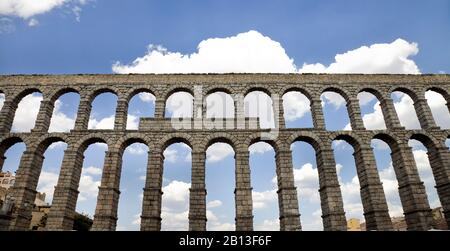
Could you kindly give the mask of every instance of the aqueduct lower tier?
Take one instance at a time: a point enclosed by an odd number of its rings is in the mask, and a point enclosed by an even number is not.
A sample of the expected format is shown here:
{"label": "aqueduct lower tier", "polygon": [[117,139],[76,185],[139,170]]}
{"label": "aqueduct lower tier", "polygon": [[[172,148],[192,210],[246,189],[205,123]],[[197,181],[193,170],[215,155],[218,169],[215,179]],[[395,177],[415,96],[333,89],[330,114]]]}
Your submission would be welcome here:
{"label": "aqueduct lower tier", "polygon": [[[367,230],[392,230],[392,225],[382,185],[378,173],[370,141],[375,138],[384,140],[390,147],[404,213],[409,230],[425,230],[431,227],[431,211],[423,184],[420,180],[411,149],[408,145],[408,139],[417,139],[426,146],[438,193],[447,222],[450,223],[450,153],[444,142],[450,136],[450,130],[442,130],[436,125],[424,95],[427,90],[433,90],[442,94],[450,108],[450,75],[325,75],[273,74],[195,74],[191,75],[32,75],[0,76],[0,93],[4,93],[5,99],[0,115],[0,164],[2,166],[6,149],[18,142],[24,142],[27,148],[21,159],[12,193],[15,200],[9,224],[9,230],[21,230],[28,229],[44,152],[51,143],[64,140],[67,144],[60,173],[46,227],[51,230],[72,230],[84,151],[89,144],[100,141],[108,145],[93,225],[93,230],[115,230],[116,224],[122,156],[124,149],[131,144],[137,142],[146,144],[150,148],[142,209],[141,230],[161,230],[161,212],[163,157],[162,152],[167,145],[176,142],[184,142],[192,148],[192,169],[189,208],[189,230],[206,230],[205,150],[215,142],[227,142],[235,149],[235,220],[237,230],[253,230],[253,215],[248,146],[255,142],[264,141],[272,145],[276,154],[280,224],[281,230],[301,230],[297,192],[294,182],[290,143],[304,140],[314,146],[319,174],[320,194],[324,230],[346,230],[346,220],[331,142],[336,139],[345,140],[353,146]],[[289,129],[285,127],[281,97],[287,91],[299,91],[309,98],[314,128]],[[263,129],[252,126],[253,120],[244,118],[243,96],[253,90],[265,91],[272,98],[276,129]],[[74,129],[66,133],[49,133],[48,129],[55,101],[66,92],[77,92],[81,97]],[[326,131],[320,96],[325,91],[333,91],[342,95],[346,100],[352,131]],[[105,91],[114,92],[118,97],[114,130],[87,130],[92,101],[96,95]],[[210,123],[226,124],[232,127],[206,127],[204,97],[217,90],[232,94],[235,104],[235,118]],[[35,91],[42,92],[43,98],[34,129],[25,133],[10,132],[17,105],[23,97]],[[166,98],[176,91],[187,91],[193,95],[193,119],[184,119],[182,128],[175,128],[170,119],[163,117]],[[128,102],[133,95],[142,91],[150,92],[156,97],[154,118],[141,118],[138,130],[126,130]],[[364,90],[375,95],[380,102],[387,130],[365,130],[356,94]],[[405,92],[412,98],[422,130],[404,130],[399,121],[390,94],[397,90]]]}

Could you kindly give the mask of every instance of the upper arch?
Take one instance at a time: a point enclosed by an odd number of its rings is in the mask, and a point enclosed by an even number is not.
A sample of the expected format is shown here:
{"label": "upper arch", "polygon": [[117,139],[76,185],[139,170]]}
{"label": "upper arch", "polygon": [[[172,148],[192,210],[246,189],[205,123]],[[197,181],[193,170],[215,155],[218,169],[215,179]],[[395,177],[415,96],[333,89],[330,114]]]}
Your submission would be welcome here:
{"label": "upper arch", "polygon": [[140,93],[148,93],[152,94],[155,98],[156,100],[156,96],[154,91],[147,87],[135,87],[137,88],[133,88],[126,93],[125,95],[125,99],[128,101],[129,101],[136,95]]}
{"label": "upper arch", "polygon": [[406,87],[396,87],[392,89],[390,93],[396,92],[399,91],[397,92],[402,92],[406,94],[415,102],[418,98],[417,94],[412,90]]}
{"label": "upper arch", "polygon": [[326,92],[334,92],[340,95],[344,98],[347,103],[350,97],[350,96],[346,91],[340,88],[333,86],[330,86],[326,87],[322,90],[321,95]]}
{"label": "upper arch", "polygon": [[290,92],[298,92],[302,94],[307,97],[311,102],[312,98],[312,97],[310,93],[306,89],[299,87],[295,86],[293,87],[289,87],[281,92],[281,96],[283,97],[286,94]]}
{"label": "upper arch", "polygon": [[12,136],[12,137],[3,138],[0,142],[0,156],[3,156],[6,151],[7,150],[12,146],[16,144],[17,143],[25,143],[25,145],[26,145],[25,141],[20,137],[16,136]]}

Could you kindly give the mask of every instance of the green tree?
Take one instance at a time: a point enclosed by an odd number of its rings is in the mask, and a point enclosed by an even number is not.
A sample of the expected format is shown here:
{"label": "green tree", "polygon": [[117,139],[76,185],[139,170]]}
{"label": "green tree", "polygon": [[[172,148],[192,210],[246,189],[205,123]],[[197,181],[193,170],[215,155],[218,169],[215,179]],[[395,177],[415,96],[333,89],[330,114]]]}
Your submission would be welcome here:
{"label": "green tree", "polygon": [[93,220],[89,218],[90,217],[86,214],[83,214],[75,213],[74,223],[73,228],[73,230],[80,231],[89,231],[93,223]]}

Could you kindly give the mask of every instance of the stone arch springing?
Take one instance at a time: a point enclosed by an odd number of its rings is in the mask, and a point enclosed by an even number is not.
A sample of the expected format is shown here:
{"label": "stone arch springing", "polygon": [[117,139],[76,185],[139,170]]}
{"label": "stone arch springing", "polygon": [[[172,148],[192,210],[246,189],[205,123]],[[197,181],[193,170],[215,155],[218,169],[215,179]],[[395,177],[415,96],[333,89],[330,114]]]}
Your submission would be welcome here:
{"label": "stone arch springing", "polygon": [[244,98],[244,113],[246,118],[258,118],[259,122],[259,126],[262,128],[275,128],[276,124],[274,112],[274,105],[273,100],[270,93],[267,89],[261,88],[251,88],[246,91]]}
{"label": "stone arch springing", "polygon": [[379,129],[382,130],[386,129],[385,117],[384,116],[381,101],[383,98],[381,94],[378,91],[371,88],[364,88],[358,93],[357,97],[359,101],[360,111],[361,109],[361,114],[364,126],[367,130],[375,130]]}
{"label": "stone arch springing", "polygon": [[326,129],[331,131],[344,130],[351,130],[352,128],[351,122],[352,122],[350,117],[351,113],[348,108],[349,106],[349,98],[343,90],[334,87],[330,87],[324,89],[321,94],[322,105]]}
{"label": "stone arch springing", "polygon": [[313,127],[313,120],[311,112],[311,99],[309,93],[302,89],[296,88],[291,88],[286,90],[283,94],[282,98],[284,119],[286,124],[286,128],[309,128]]}
{"label": "stone arch springing", "polygon": [[117,93],[110,89],[102,88],[97,90],[91,95],[89,99],[91,102],[90,104],[91,108],[88,126],[88,129],[114,129],[115,119],[118,97]]}
{"label": "stone arch springing", "polygon": [[432,114],[432,117],[436,123],[436,125],[444,129],[450,129],[450,120],[449,103],[450,99],[448,93],[443,90],[439,88],[429,88],[425,93],[425,97]]}
{"label": "stone arch springing", "polygon": [[42,99],[43,99],[43,93],[37,89],[33,88],[25,90],[20,93],[13,99],[11,111],[14,119],[11,122],[11,132],[28,132],[32,130],[35,126]]}
{"label": "stone arch springing", "polygon": [[127,109],[126,130],[137,130],[139,125],[139,121],[141,117],[146,117],[146,118],[155,116],[155,104],[156,98],[154,94],[150,90],[146,89],[138,89],[129,95],[131,96],[127,101]]}
{"label": "stone arch springing", "polygon": [[40,122],[41,124],[39,129],[43,130],[47,129],[49,133],[50,132],[67,132],[75,127],[75,123],[77,116],[78,107],[80,102],[80,95],[77,89],[71,88],[65,88],[58,91],[51,97],[49,101],[46,101],[43,105],[49,108],[44,107],[44,110],[41,109],[42,117]]}
{"label": "stone arch springing", "polygon": [[[20,159],[22,154],[26,149],[26,144],[20,137],[14,136],[13,137],[9,137],[2,140],[0,144],[0,171],[4,172],[7,171],[11,171],[15,172],[18,168]],[[8,159],[7,156],[12,147],[16,146],[16,145],[21,149],[17,149],[20,154],[13,154],[19,158],[15,160],[12,160],[12,162],[6,161]],[[5,169],[4,167],[6,164],[16,166],[15,168],[9,168]],[[20,144],[21,146],[17,145]],[[18,164],[13,164],[16,163]]]}
{"label": "stone arch springing", "polygon": [[394,102],[394,106],[401,125],[408,129],[421,129],[421,127],[417,112],[417,110],[414,106],[415,103],[414,100],[418,100],[416,94],[412,91],[406,88],[395,88],[391,93],[391,98]]}

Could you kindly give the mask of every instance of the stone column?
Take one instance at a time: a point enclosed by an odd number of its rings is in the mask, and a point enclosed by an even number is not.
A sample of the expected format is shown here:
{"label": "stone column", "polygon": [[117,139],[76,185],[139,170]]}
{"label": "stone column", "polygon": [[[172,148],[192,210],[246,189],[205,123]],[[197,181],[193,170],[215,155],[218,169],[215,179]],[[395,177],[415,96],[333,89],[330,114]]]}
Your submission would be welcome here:
{"label": "stone column", "polygon": [[407,225],[408,230],[429,230],[432,225],[432,219],[431,210],[428,201],[424,185],[419,176],[416,165],[411,148],[407,144],[402,144],[393,149],[391,155],[399,186],[399,192]]}
{"label": "stone column", "polygon": [[279,206],[280,222],[280,231],[300,231],[301,229],[299,209],[297,193],[297,190],[295,186],[293,170],[291,149],[280,149],[276,151],[275,157],[277,166],[276,171],[277,171],[278,195]]}
{"label": "stone column", "polygon": [[199,130],[203,128],[203,109],[204,111],[203,104],[203,97],[202,86],[200,85],[195,85],[194,88],[194,92],[193,109],[193,113],[194,129],[198,129]]}
{"label": "stone column", "polygon": [[360,190],[367,230],[379,230],[384,231],[389,230],[393,230],[393,228],[389,212],[383,187],[380,180],[372,148],[366,146],[355,148],[354,154],[358,176],[360,184]]}
{"label": "stone column", "polygon": [[379,99],[381,108],[387,129],[403,129],[405,128],[401,125],[397,114],[395,108],[393,101],[391,98],[386,97],[385,99],[380,100]]}
{"label": "stone column", "polygon": [[420,97],[414,100],[414,107],[416,111],[419,122],[420,122],[421,128],[426,129],[439,129],[435,122],[430,108],[424,95],[421,95]]}
{"label": "stone column", "polygon": [[321,149],[316,152],[317,166],[319,174],[320,193],[323,223],[325,231],[347,231],[347,226],[341,192],[336,170],[336,166],[334,158],[333,151],[330,147],[323,149]]}
{"label": "stone column", "polygon": [[113,231],[116,229],[118,205],[120,192],[120,181],[122,161],[122,153],[118,151],[108,151],[105,155],[105,159],[101,183],[97,200],[96,210],[92,228],[93,231]]}
{"label": "stone column", "polygon": [[46,228],[49,230],[72,230],[78,194],[79,194],[78,188],[80,179],[84,156],[75,150],[65,150],[64,156],[58,181],[54,194],[51,208],[48,216]]}
{"label": "stone column", "polygon": [[284,111],[283,100],[281,96],[277,94],[273,94],[272,96],[273,106],[274,112],[275,128],[282,129],[286,128],[286,124],[284,116]]}
{"label": "stone column", "polygon": [[322,106],[320,98],[310,99],[311,115],[312,113],[313,124],[315,129],[324,130],[325,128],[325,124]]}
{"label": "stone column", "polygon": [[192,179],[190,191],[189,208],[189,231],[206,231],[206,224],[207,220],[206,215],[206,195],[207,193],[205,183],[205,165],[206,153],[203,151],[196,151],[198,150],[192,152],[192,170],[191,179]]}
{"label": "stone column", "polygon": [[437,191],[443,210],[446,221],[448,226],[450,226],[450,153],[447,147],[445,145],[437,147],[428,149],[428,155],[434,178],[436,182],[436,187]]}
{"label": "stone column", "polygon": [[157,151],[155,152],[149,152],[148,157],[148,163],[145,186],[143,196],[143,202],[141,220],[141,231],[161,231],[161,213],[162,187],[163,165],[164,158],[161,151]]}
{"label": "stone column", "polygon": [[127,125],[128,107],[128,100],[123,99],[119,99],[117,103],[116,112],[114,122],[114,130],[118,131],[122,131],[126,130]]}
{"label": "stone column", "polygon": [[347,100],[347,108],[350,119],[351,126],[352,130],[365,130],[365,127],[363,122],[358,99],[351,99]]}
{"label": "stone column", "polygon": [[236,231],[253,231],[252,196],[252,191],[250,174],[249,161],[249,154],[248,150],[240,149],[236,149],[235,156],[235,172],[236,184],[235,193],[236,221]]}
{"label": "stone column", "polygon": [[54,107],[54,103],[47,99],[41,101],[40,105],[40,109],[38,114],[37,117],[34,129],[32,129],[32,132],[48,132],[49,127],[50,125]]}
{"label": "stone column", "polygon": [[236,94],[234,98],[235,115],[236,123],[236,128],[239,129],[245,129],[245,108],[244,95],[240,94]]}
{"label": "stone column", "polygon": [[92,107],[91,102],[87,97],[83,97],[80,101],[79,105],[76,119],[75,123],[74,130],[87,130]]}
{"label": "stone column", "polygon": [[44,157],[41,153],[25,151],[22,156],[19,168],[16,174],[16,179],[13,187],[11,193],[15,200],[15,204],[10,224],[10,230],[29,230],[31,221],[31,216],[36,196],[36,189],[42,165]]}
{"label": "stone column", "polygon": [[164,118],[165,108],[165,101],[163,97],[159,96],[158,96],[156,97],[155,98],[155,110],[154,115],[156,119],[160,119]]}
{"label": "stone column", "polygon": [[5,99],[2,109],[0,111],[0,132],[4,132],[6,133],[10,131],[12,126],[15,114],[16,108],[17,110],[18,103],[13,102],[7,99]]}

